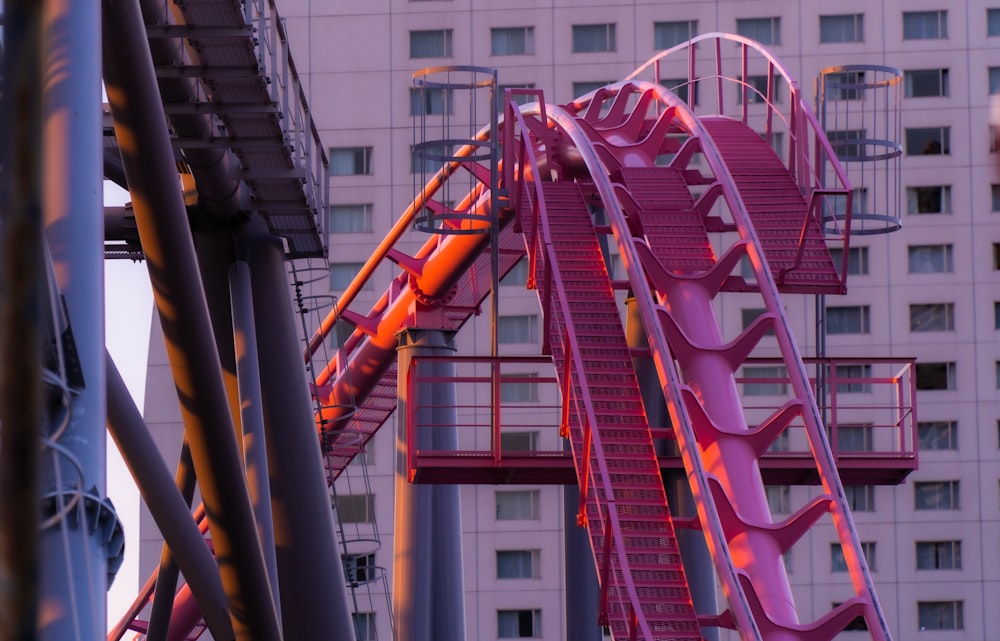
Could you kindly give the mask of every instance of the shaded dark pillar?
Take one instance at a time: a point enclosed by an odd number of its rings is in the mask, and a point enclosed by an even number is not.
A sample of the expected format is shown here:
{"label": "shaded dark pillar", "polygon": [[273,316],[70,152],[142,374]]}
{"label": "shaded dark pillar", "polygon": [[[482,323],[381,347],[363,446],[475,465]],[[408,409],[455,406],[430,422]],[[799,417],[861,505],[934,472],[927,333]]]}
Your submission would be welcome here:
{"label": "shaded dark pillar", "polygon": [[[399,401],[397,415],[393,571],[393,615],[396,619],[397,641],[465,641],[463,554],[461,530],[460,490],[457,485],[415,485],[408,481],[406,459],[407,435],[406,418],[409,404],[419,399],[415,430],[418,449],[453,450],[458,448],[456,397],[456,385],[437,382],[418,384],[414,391],[417,399],[409,399],[406,381],[413,358],[421,355],[448,356],[454,353],[453,332],[435,329],[406,329],[399,334],[398,364],[399,378]],[[454,377],[454,363],[426,361],[420,365],[421,376]]]}
{"label": "shaded dark pillar", "polygon": [[[676,528],[676,535],[684,569],[696,613],[716,616],[719,612],[714,564],[709,553],[704,535],[700,530]],[[649,357],[632,357],[648,421],[651,426],[666,427],[670,425],[669,414],[653,359]],[[685,470],[662,470],[663,480],[671,515],[676,518],[697,518],[697,511]],[[630,348],[648,349],[648,339],[642,324],[635,299],[630,296],[626,301],[626,337]],[[654,443],[658,455],[679,455],[676,442],[658,438]],[[702,630],[705,641],[719,641],[719,628],[707,627]]]}
{"label": "shaded dark pillar", "polygon": [[[580,491],[576,485],[565,485],[563,489],[564,529],[564,541],[566,638],[581,641],[603,641],[603,629],[597,622],[597,613],[600,596],[600,591],[595,562],[588,530],[577,525],[577,515],[579,511]],[[568,450],[570,444],[566,442],[563,448]]]}
{"label": "shaded dark pillar", "polygon": [[250,275],[253,288],[253,309],[256,328],[263,416],[266,438],[267,468],[269,475],[277,572],[279,579],[283,630],[287,641],[303,639],[352,639],[354,634],[343,567],[339,552],[316,426],[280,239],[255,230],[264,225],[259,219],[250,222],[255,233],[248,236]]}

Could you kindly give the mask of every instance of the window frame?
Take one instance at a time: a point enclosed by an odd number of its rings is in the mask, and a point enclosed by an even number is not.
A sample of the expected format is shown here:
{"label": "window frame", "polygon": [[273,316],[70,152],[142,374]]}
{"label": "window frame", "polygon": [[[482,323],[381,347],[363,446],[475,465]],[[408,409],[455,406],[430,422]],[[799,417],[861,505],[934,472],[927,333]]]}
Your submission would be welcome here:
{"label": "window frame", "polygon": [[955,331],[954,303],[947,302],[945,303],[918,303],[909,305],[909,328],[912,333]]}
{"label": "window frame", "polygon": [[[496,580],[541,579],[540,549],[497,549],[495,553],[496,563]],[[527,561],[527,574],[516,572],[512,573],[502,568],[514,568],[518,570],[523,570],[523,564],[525,557]],[[517,559],[512,563],[502,563],[501,555],[506,555],[512,560]],[[510,555],[517,555],[516,557]]]}
{"label": "window frame", "polygon": [[[511,27],[491,27],[490,32],[491,56],[504,57],[508,56],[531,55],[535,54],[534,26],[513,26]],[[498,51],[498,35],[502,40],[506,40],[506,47],[499,47],[508,51]],[[518,35],[521,39],[521,43],[517,43]]]}
{"label": "window frame", "polygon": [[[698,20],[681,20],[677,21],[653,21],[653,45],[654,51],[661,51],[669,49],[682,43],[686,42],[696,36],[698,32]],[[681,31],[687,31],[686,37],[676,38]],[[677,33],[666,33],[668,30],[676,29]]]}
{"label": "window frame", "polygon": [[914,481],[914,511],[961,511],[960,481],[956,480],[948,480],[946,481]]}
{"label": "window frame", "polygon": [[[327,231],[332,234],[345,234],[368,233],[373,232],[373,203],[357,203],[339,204],[330,204],[328,208]],[[347,229],[336,229],[335,220],[350,220],[351,222]],[[360,219],[360,225],[356,223],[356,219]]]}
{"label": "window frame", "polygon": [[[756,41],[763,45],[781,45],[781,16],[772,16],[770,17],[762,17],[736,18],[736,33],[740,35]],[[768,38],[762,38],[758,37],[765,29],[768,34]]]}
{"label": "window frame", "polygon": [[[905,155],[910,156],[927,156],[950,155],[950,126],[941,126],[937,127],[908,127],[904,129]],[[937,142],[938,148],[932,146]],[[937,133],[937,139],[932,135]],[[922,151],[917,151],[918,146]]]}
{"label": "window frame", "polygon": [[[917,628],[922,631],[927,630],[964,630],[964,601],[960,600],[950,601],[917,601]],[[951,610],[950,616],[945,614],[942,608],[947,608]],[[947,625],[946,617],[951,617],[952,626]],[[931,608],[939,609],[938,613],[932,612]]]}
{"label": "window frame", "polygon": [[[499,315],[497,330],[499,344],[536,344],[539,340],[539,316],[534,314]],[[508,330],[513,334],[512,338],[504,337]],[[515,324],[511,327],[504,327]],[[524,327],[520,327],[523,323]]]}
{"label": "window frame", "polygon": [[[904,97],[909,98],[949,97],[950,93],[949,82],[949,68],[934,68],[932,69],[920,69],[904,70]],[[936,89],[934,87],[936,79]]]}
{"label": "window frame", "polygon": [[921,452],[932,451],[957,451],[959,447],[958,440],[957,421],[917,421],[917,450]]}
{"label": "window frame", "polygon": [[[539,490],[495,490],[494,494],[496,511],[495,516],[495,521],[535,521],[540,520],[540,494]],[[512,508],[513,504],[505,506],[501,505],[501,497],[516,496],[521,497],[528,502],[527,509],[528,516],[521,516],[520,505],[516,515],[507,516],[508,512],[502,510]]]}
{"label": "window frame", "polygon": [[[819,15],[819,44],[827,44],[858,43],[864,42],[864,13],[855,13],[851,14],[839,14]],[[829,32],[823,28],[825,24],[833,31],[842,33],[845,37],[830,39],[824,36]],[[835,23],[842,22],[842,24]]]}
{"label": "window frame", "polygon": [[[329,175],[335,177],[372,175],[372,166],[373,146],[346,146],[344,147],[328,147]],[[338,171],[339,164],[334,161],[338,156],[351,154],[350,163],[344,163],[352,165],[350,171]],[[348,160],[345,156],[344,161]]]}
{"label": "window frame", "polygon": [[[535,608],[520,608],[516,609],[497,609],[497,638],[501,639],[516,638],[538,638],[542,636],[541,617],[541,609]],[[516,623],[517,627],[517,632],[513,637],[507,632],[509,624],[505,627],[503,619],[503,615],[509,615],[514,613],[517,617]],[[531,631],[524,632],[526,622]],[[523,620],[524,614],[531,618],[527,621]]]}
{"label": "window frame", "polygon": [[[953,245],[949,243],[942,244],[907,245],[908,269],[908,274],[945,274],[954,273],[954,252]],[[923,267],[931,267],[934,269],[927,269]]]}
{"label": "window frame", "polygon": [[[410,59],[418,59],[449,58],[453,57],[453,29],[428,29],[426,30],[413,30],[409,31],[409,54]],[[425,47],[429,50],[432,48],[430,42],[419,43],[416,41],[425,38],[430,38],[433,33],[441,36],[440,51],[436,50],[427,52],[417,51],[418,44]]]}
{"label": "window frame", "polygon": [[[907,206],[907,215],[952,215],[951,185],[927,185],[925,186],[914,186],[906,188]],[[935,200],[937,204],[935,209]]]}
{"label": "window frame", "polygon": [[[870,334],[870,305],[838,305],[836,306],[826,306],[825,311],[825,331],[827,335],[863,335]],[[835,317],[836,322],[830,322]]]}
{"label": "window frame", "polygon": [[376,523],[375,502],[375,495],[370,493],[360,494],[339,494],[334,495],[334,508],[336,517],[343,523],[360,524],[372,524]]}
{"label": "window frame", "polygon": [[[617,51],[616,22],[608,23],[592,23],[571,25],[571,52],[575,54],[580,53],[611,53]],[[599,30],[603,30],[603,38],[599,35]],[[591,37],[593,44],[589,44]],[[599,42],[603,39],[603,44]]]}
{"label": "window frame", "polygon": [[[956,370],[956,363],[943,361],[925,362],[918,361],[915,365],[914,370],[915,385],[918,391],[951,391],[957,389]],[[940,386],[940,381],[944,381],[944,386]]]}
{"label": "window frame", "polygon": [[[902,11],[903,40],[941,40],[948,39],[947,18],[948,10],[931,10],[927,11]],[[922,24],[917,24],[917,21],[926,21]],[[932,32],[934,35],[924,35]]]}
{"label": "window frame", "polygon": [[[915,547],[916,555],[915,570],[962,570],[961,540],[945,540],[943,541],[915,541]],[[920,553],[923,549],[924,554]]]}

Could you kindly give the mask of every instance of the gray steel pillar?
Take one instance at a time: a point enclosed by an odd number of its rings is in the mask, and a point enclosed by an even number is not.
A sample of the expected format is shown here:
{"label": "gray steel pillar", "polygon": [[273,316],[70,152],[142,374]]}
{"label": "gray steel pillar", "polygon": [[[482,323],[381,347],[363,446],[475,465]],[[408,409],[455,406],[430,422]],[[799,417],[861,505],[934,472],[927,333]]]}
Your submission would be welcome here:
{"label": "gray steel pillar", "polygon": [[[598,580],[594,555],[588,530],[576,524],[580,498],[579,488],[575,485],[565,485],[563,489],[564,529],[564,556],[566,639],[577,641],[603,641],[603,629],[597,622],[597,612],[600,599],[600,588]],[[563,447],[569,449],[568,441]]]}
{"label": "gray steel pillar", "polygon": [[251,220],[255,233],[248,239],[250,274],[253,290],[253,309],[256,326],[262,403],[274,529],[277,572],[279,578],[283,629],[286,640],[326,638],[351,639],[354,633],[343,567],[337,542],[318,436],[294,313],[280,239],[266,234],[261,220]]}
{"label": "gray steel pillar", "polygon": [[[399,378],[399,403],[397,413],[394,532],[393,587],[393,615],[396,620],[397,641],[464,641],[465,635],[464,589],[460,498],[458,485],[416,485],[408,482],[406,466],[406,420],[408,404],[415,401],[407,396],[406,382],[411,360],[418,355],[446,356],[453,354],[452,332],[438,329],[406,329],[399,334],[398,364]],[[424,409],[416,411],[416,429],[417,448],[441,450],[458,449],[456,397],[456,385],[434,382],[418,384],[415,393]],[[427,376],[454,376],[454,363],[428,361],[420,365],[420,372]],[[422,424],[434,427],[420,429]]]}
{"label": "gray steel pillar", "polygon": [[[177,565],[183,573],[202,609],[204,618],[216,641],[234,639],[225,594],[215,561],[193,519],[188,505],[179,491],[162,456],[128,390],[110,356],[106,354],[108,409],[108,430],[119,449]],[[173,592],[167,597],[172,600]]]}
{"label": "gray steel pillar", "polygon": [[[42,208],[55,282],[64,299],[49,297],[54,306],[63,304],[77,355],[66,342],[66,356],[78,356],[78,363],[66,362],[67,376],[74,391],[66,409],[69,416],[54,416],[48,430],[59,447],[43,448],[40,473],[43,519],[49,519],[40,536],[40,639],[57,640],[99,638],[106,633],[106,590],[121,560],[109,567],[109,556],[121,553],[121,526],[110,502],[106,501],[103,278],[103,193],[100,88],[101,77],[100,4],[97,0],[52,0],[44,4],[42,42],[42,87],[43,149]],[[60,316],[63,310],[56,308],[53,316]]]}
{"label": "gray steel pillar", "polygon": [[38,597],[38,454],[39,426],[43,420],[41,349],[44,331],[41,325],[44,284],[43,237],[41,210],[41,150],[37,147],[42,131],[41,117],[40,54],[42,6],[33,0],[7,0],[4,5],[2,118],[0,122],[0,161],[4,170],[0,174],[0,240],[0,268],[4,295],[0,299],[0,352],[3,358],[0,374],[0,570],[0,641],[35,641]]}
{"label": "gray steel pillar", "polygon": [[[262,395],[250,269],[244,254],[229,267],[229,280],[239,403],[241,418],[244,463],[258,531],[269,577],[272,596],[276,604],[280,604],[279,593],[279,582],[275,553],[275,545],[267,457],[266,434],[261,400]],[[280,609],[278,613],[280,622],[283,614]]]}
{"label": "gray steel pillar", "polygon": [[205,506],[236,636],[241,640],[272,641],[282,638],[271,594],[236,436],[197,263],[154,69],[140,9],[136,0],[122,0],[103,4],[104,57],[104,77],[139,232],[184,419],[186,433]]}
{"label": "gray steel pillar", "polygon": [[[677,528],[676,535],[684,569],[695,610],[698,614],[715,615],[719,613],[714,565],[708,550],[704,535],[700,530]],[[654,363],[650,357],[632,357],[649,425],[665,427],[670,425],[670,418]],[[697,509],[684,470],[662,470],[664,485],[672,517],[680,518],[697,518]],[[635,299],[630,296],[626,301],[626,340],[631,348],[648,349],[648,339],[642,324]],[[679,455],[675,442],[659,438],[655,443],[658,455]],[[707,627],[702,630],[705,641],[718,641],[720,637],[720,628]]]}

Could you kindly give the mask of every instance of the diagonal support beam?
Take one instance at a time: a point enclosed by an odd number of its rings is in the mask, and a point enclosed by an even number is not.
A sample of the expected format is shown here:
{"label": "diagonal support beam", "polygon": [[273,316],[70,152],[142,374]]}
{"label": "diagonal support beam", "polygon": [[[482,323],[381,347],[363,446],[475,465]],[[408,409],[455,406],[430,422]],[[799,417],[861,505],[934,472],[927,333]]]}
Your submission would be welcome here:
{"label": "diagonal support beam", "polygon": [[104,2],[103,31],[114,36],[104,38],[104,77],[128,184],[130,188],[140,237],[147,259],[153,292],[184,417],[185,429],[210,522],[210,527],[237,640],[272,641],[282,639],[271,594],[234,427],[184,205],[176,175],[172,149],[138,1]]}

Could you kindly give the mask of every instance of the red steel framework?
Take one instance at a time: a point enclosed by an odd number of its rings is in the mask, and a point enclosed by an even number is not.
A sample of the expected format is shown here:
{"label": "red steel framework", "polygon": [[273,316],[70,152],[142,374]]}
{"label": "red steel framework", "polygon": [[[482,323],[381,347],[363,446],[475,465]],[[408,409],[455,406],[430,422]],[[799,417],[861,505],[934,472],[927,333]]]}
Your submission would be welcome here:
{"label": "red steel framework", "polygon": [[[839,271],[831,258],[820,221],[830,195],[851,200],[851,187],[793,78],[772,55],[751,40],[723,34],[707,34],[657,56],[629,78],[561,106],[546,103],[540,90],[508,90],[502,129],[504,155],[499,193],[492,193],[484,169],[472,159],[475,144],[457,151],[403,214],[309,342],[305,357],[309,359],[339,320],[356,329],[314,381],[326,465],[332,482],[396,409],[397,376],[415,386],[424,357],[415,357],[410,372],[396,372],[396,333],[419,322],[418,310],[433,310],[439,326],[459,330],[489,294],[488,236],[458,235],[431,239],[412,257],[393,247],[436,191],[456,172],[469,172],[479,181],[458,208],[480,214],[458,224],[486,226],[492,197],[501,199],[499,246],[501,275],[526,255],[530,265],[527,286],[537,290],[544,320],[543,363],[553,365],[554,375],[532,381],[559,386],[555,423],[573,452],[506,455],[500,446],[501,416],[491,423],[488,452],[407,452],[411,480],[431,482],[573,482],[581,488],[578,521],[589,533],[602,592],[598,618],[619,639],[700,639],[702,626],[732,626],[744,640],[831,639],[860,616],[874,641],[891,639],[853,523],[837,464],[856,482],[899,482],[915,465],[912,362],[893,361],[892,371],[839,380],[835,361],[814,362],[812,368],[829,368],[833,405],[819,409],[813,391],[814,382],[792,336],[778,293],[843,293],[850,217],[832,240],[845,249]],[[813,622],[800,621],[781,556],[824,515],[833,522],[844,552],[854,596]],[[683,465],[729,609],[712,617],[695,615],[675,537],[674,524],[663,488],[660,467]],[[615,293],[623,285],[633,293],[670,416],[670,426],[649,426]],[[765,312],[736,337],[726,337],[711,303],[726,291],[757,295]],[[822,485],[823,493],[786,519],[775,519],[766,503],[765,483],[790,479]],[[784,398],[775,409],[748,406],[738,386],[759,382],[743,368],[759,362],[779,365]],[[836,453],[839,424],[863,424],[892,435],[884,452]],[[357,294],[384,259],[401,267],[382,298],[365,314],[351,308]],[[873,406],[837,402],[838,385],[884,386],[892,390],[892,401]],[[671,91],[658,84],[662,66],[685,66],[687,81]],[[613,281],[601,240],[610,234],[626,278]],[[676,440],[680,461],[659,458],[653,442],[661,437]],[[479,380],[458,376],[453,382],[491,382],[491,412],[502,412],[497,375]],[[798,451],[767,453],[784,431],[801,442]],[[729,115],[725,93],[738,87],[738,112]],[[767,91],[758,91],[745,78],[765,74]],[[142,625],[131,620],[120,623],[115,635]],[[488,369],[498,373],[505,359],[487,359]],[[514,94],[538,100],[519,108]],[[754,361],[763,345],[771,361]],[[197,629],[174,638],[198,638]],[[890,368],[890,361],[862,364]],[[653,82],[638,79],[651,70]]]}

